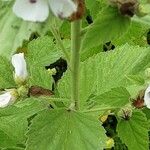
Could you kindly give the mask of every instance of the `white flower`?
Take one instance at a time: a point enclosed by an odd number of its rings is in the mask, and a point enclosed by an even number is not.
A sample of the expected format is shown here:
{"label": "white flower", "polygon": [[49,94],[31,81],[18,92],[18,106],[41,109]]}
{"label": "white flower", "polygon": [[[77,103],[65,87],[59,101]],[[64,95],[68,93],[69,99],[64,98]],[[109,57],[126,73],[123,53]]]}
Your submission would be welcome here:
{"label": "white flower", "polygon": [[16,0],[14,5],[13,8],[13,12],[19,17],[27,21],[37,21],[41,22],[46,20],[49,14],[49,7],[50,9],[54,15],[60,18],[66,18],[70,17],[73,13],[77,11],[77,4],[71,0]]}
{"label": "white flower", "polygon": [[0,95],[0,108],[2,108],[6,107],[11,104],[12,104],[14,100],[12,94],[11,96],[11,92],[6,92]]}
{"label": "white flower", "polygon": [[144,102],[146,106],[146,107],[150,109],[150,85],[149,85],[145,92],[144,98]]}
{"label": "white flower", "polygon": [[12,56],[12,64],[15,69],[15,79],[19,79],[23,81],[26,80],[28,74],[27,73],[26,62],[24,58],[24,53],[18,53],[20,54],[16,54]]}

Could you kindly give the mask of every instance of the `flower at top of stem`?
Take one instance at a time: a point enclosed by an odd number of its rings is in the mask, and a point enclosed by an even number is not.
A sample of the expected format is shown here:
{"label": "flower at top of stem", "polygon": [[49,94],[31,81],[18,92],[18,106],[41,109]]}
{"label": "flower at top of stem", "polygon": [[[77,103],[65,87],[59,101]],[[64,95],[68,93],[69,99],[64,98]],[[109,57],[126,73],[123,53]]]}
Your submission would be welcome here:
{"label": "flower at top of stem", "polygon": [[149,85],[146,90],[144,96],[144,102],[146,106],[146,107],[150,109],[150,85]]}
{"label": "flower at top of stem", "polygon": [[73,13],[77,11],[77,4],[72,0],[16,0],[13,7],[13,12],[19,17],[27,21],[31,21],[35,22],[37,21],[41,22],[45,21],[48,17],[49,13],[49,9],[56,17],[58,17],[62,19],[70,17]]}
{"label": "flower at top of stem", "polygon": [[26,62],[24,57],[24,53],[18,53],[20,54],[16,54],[12,56],[12,64],[15,70],[15,80],[18,84],[19,82],[22,83],[26,80],[28,75],[27,70]]}
{"label": "flower at top of stem", "polygon": [[12,89],[4,91],[1,95],[0,93],[0,108],[3,108],[8,106],[14,103],[17,97],[17,93],[15,89]]}

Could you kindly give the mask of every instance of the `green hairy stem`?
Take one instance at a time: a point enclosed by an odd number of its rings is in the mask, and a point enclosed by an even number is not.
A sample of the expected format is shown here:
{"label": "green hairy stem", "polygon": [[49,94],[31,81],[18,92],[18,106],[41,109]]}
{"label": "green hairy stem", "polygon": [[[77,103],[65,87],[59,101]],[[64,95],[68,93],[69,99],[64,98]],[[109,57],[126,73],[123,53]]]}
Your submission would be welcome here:
{"label": "green hairy stem", "polygon": [[81,29],[81,20],[78,20],[71,23],[71,78],[72,76],[71,85],[71,96],[72,104],[74,104],[76,110],[80,109],[79,108],[79,69],[80,61],[80,57],[79,52],[80,54],[81,37],[80,35]]}

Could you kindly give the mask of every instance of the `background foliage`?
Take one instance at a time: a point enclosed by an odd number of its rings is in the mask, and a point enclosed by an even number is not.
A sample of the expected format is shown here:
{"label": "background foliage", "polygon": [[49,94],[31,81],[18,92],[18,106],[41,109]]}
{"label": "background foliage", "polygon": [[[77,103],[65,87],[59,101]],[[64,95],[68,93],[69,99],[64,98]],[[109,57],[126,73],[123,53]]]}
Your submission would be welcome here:
{"label": "background foliage", "polygon": [[[69,109],[70,101],[70,91],[71,87],[70,82],[71,74],[68,61],[68,68],[63,64],[55,63],[61,58],[66,59],[62,52],[59,44],[51,32],[54,27],[60,35],[65,48],[70,56],[70,23],[66,21],[63,22],[57,19],[51,14],[46,22],[42,23],[36,23],[26,22],[18,18],[13,14],[12,9],[13,1],[0,1],[0,88],[3,89],[17,87],[13,79],[13,70],[10,61],[12,54],[20,52],[25,53],[29,73],[28,86],[37,86],[43,89],[47,89],[53,93],[52,96],[40,96],[21,97],[15,105],[0,110],[0,149],[5,150],[48,150],[68,150],[72,149],[85,150],[98,149],[103,150],[109,145],[108,141],[111,137],[115,142],[113,149],[112,147],[106,149],[122,150],[149,150],[149,135],[150,111],[146,108],[138,109],[132,105],[133,100],[136,100],[141,89],[145,90],[147,86],[147,79],[144,72],[146,68],[150,67],[150,50],[149,46],[150,42],[149,34],[150,28],[150,15],[140,18],[136,16],[131,18],[120,15],[119,10],[108,5],[107,1],[101,0],[85,0],[86,10],[83,20],[82,41],[82,47],[80,55],[81,66],[80,69],[80,103],[81,107],[79,111],[73,111]],[[118,116],[118,111],[122,111],[123,108],[129,104],[133,106],[132,112],[132,116],[128,119]],[[50,66],[50,69],[55,68],[60,79],[56,81],[56,76],[48,73],[44,66]],[[105,43],[112,43],[108,45],[106,52],[104,49]],[[103,121],[100,119],[105,116],[107,118]],[[143,4],[147,1],[139,1]],[[112,44],[114,48],[112,51]]]}

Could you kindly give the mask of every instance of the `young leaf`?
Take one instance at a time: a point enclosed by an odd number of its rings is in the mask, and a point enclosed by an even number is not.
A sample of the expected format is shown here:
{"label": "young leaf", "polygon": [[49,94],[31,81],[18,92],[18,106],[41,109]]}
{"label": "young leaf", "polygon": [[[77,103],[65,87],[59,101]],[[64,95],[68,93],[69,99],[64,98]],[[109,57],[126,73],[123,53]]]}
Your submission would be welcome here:
{"label": "young leaf", "polygon": [[118,134],[122,141],[127,145],[129,150],[134,150],[132,149],[139,150],[147,150],[149,149],[149,145],[148,130],[148,122],[146,117],[145,114],[139,111],[135,111],[137,112],[133,112],[133,114],[130,120],[120,120],[117,128]]}
{"label": "young leaf", "polygon": [[37,117],[34,118],[31,126],[29,131],[27,135],[28,137],[26,150],[47,150],[45,149],[52,150],[63,150],[61,149],[68,150],[89,150],[96,149],[103,150],[105,143],[106,138],[105,136],[105,132],[98,120],[95,119],[91,116],[78,112],[69,111],[65,110],[52,110],[48,109],[50,110],[45,110],[39,113]]}
{"label": "young leaf", "polygon": [[127,17],[121,16],[118,11],[118,9],[110,7],[107,7],[100,13],[95,21],[92,25],[88,30],[84,37],[82,44],[82,48],[80,49],[84,50],[89,49],[96,46],[102,44],[100,43],[105,43],[112,40],[117,38],[123,35],[127,30],[130,24],[130,19]]}
{"label": "young leaf", "polygon": [[17,146],[17,144],[20,144],[24,142],[25,140],[25,133],[28,128],[28,124],[27,119],[28,118],[41,110],[42,110],[46,107],[43,104],[35,99],[31,98],[30,98],[22,102],[24,103],[22,105],[21,103],[15,106],[11,106],[4,109],[0,109],[0,147],[4,148],[9,147]]}
{"label": "young leaf", "polygon": [[13,71],[12,66],[7,58],[0,56],[0,89],[11,88],[15,86],[14,80],[13,77]]}

